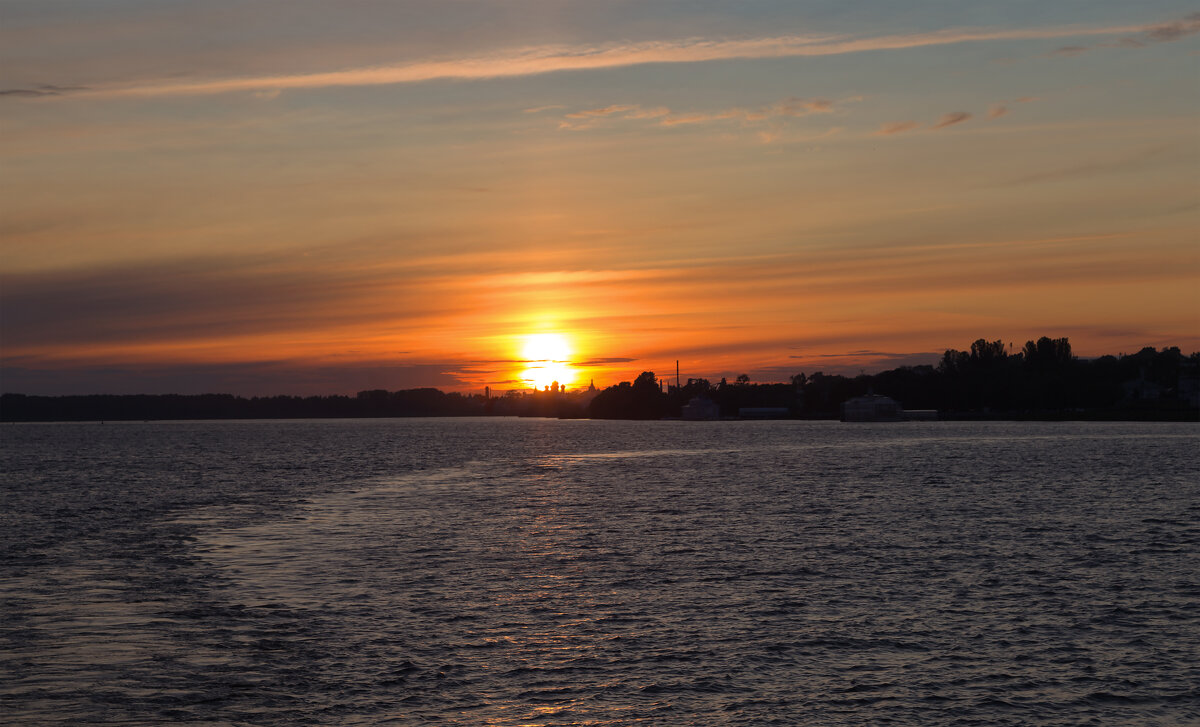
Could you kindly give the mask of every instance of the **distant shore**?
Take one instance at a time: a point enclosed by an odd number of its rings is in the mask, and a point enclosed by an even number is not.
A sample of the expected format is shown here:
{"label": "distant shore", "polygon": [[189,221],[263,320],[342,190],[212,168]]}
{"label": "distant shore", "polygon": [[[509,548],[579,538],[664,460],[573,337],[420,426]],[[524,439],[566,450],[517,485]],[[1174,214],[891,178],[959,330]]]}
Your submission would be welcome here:
{"label": "distant shore", "polygon": [[938,366],[908,366],[859,377],[797,373],[787,382],[755,383],[744,373],[733,381],[660,377],[648,370],[632,380],[603,388],[571,389],[557,385],[509,391],[503,394],[446,392],[433,388],[359,391],[356,395],[243,397],[226,394],[97,395],[45,396],[11,393],[0,395],[0,422],[69,421],[206,420],[501,416],[646,420],[679,419],[836,419],[850,399],[887,400],[890,410],[921,411],[942,420],[1077,421],[1200,421],[1200,352],[1185,356],[1178,347],[1145,348],[1135,354],[1084,359],[1073,357],[1068,339],[1043,337],[1027,342],[1020,352],[1011,354],[1002,341],[975,340],[967,351],[947,350]]}

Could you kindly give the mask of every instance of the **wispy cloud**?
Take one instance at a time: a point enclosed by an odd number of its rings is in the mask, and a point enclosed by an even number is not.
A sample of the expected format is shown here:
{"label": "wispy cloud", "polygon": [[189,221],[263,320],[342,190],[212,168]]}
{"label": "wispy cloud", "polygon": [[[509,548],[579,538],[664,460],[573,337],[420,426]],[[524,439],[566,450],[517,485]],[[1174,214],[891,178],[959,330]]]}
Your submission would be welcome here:
{"label": "wispy cloud", "polygon": [[1172,42],[1195,34],[1200,33],[1200,13],[1194,13],[1185,17],[1164,23],[1141,28],[1133,35],[1127,35],[1114,41],[1103,42],[1093,46],[1071,45],[1058,48],[1050,55],[1065,56],[1075,56],[1089,51],[1095,48],[1141,48],[1154,43]]}
{"label": "wispy cloud", "polygon": [[1089,50],[1089,48],[1085,46],[1076,46],[1067,46],[1061,47],[1053,51],[1050,55],[1065,56],[1073,56],[1081,54]]}
{"label": "wispy cloud", "polygon": [[1198,31],[1200,21],[1194,16],[1168,23],[1146,26],[1007,28],[997,29],[955,28],[923,33],[861,37],[845,35],[790,35],[741,39],[695,38],[593,46],[540,46],[469,57],[414,60],[395,64],[296,74],[187,80],[140,81],[76,91],[82,93],[112,97],[140,97],[217,94],[221,93],[414,83],[442,79],[485,79],[532,75],[561,71],[594,70],[655,63],[694,63],[720,60],[820,56],[938,46],[977,42],[1115,36],[1141,33],[1150,42],[1173,40]]}
{"label": "wispy cloud", "polygon": [[[802,98],[790,98],[776,105],[775,110],[779,115],[792,116],[803,116],[815,113],[831,113],[834,109],[834,102],[823,98],[806,99]],[[860,100],[856,98],[852,100]]]}
{"label": "wispy cloud", "polygon": [[624,116],[624,118],[631,119],[655,119],[667,116],[671,113],[669,108],[662,106],[647,109],[639,107]]}
{"label": "wispy cloud", "polygon": [[601,358],[595,358],[583,361],[576,362],[572,362],[573,366],[581,368],[604,366],[609,366],[614,364],[629,363],[639,360],[635,358],[621,357],[605,357]]}
{"label": "wispy cloud", "polygon": [[613,105],[567,113],[559,127],[564,129],[577,130],[593,127],[595,121],[608,117],[618,118],[622,120],[651,120],[664,127],[698,124],[726,121],[737,121],[749,124],[761,123],[772,119],[793,118],[834,112],[838,103],[847,103],[862,100],[859,96],[836,102],[828,99],[820,98],[809,99],[793,97],[770,105],[749,108],[737,107],[715,111],[674,112],[665,106],[645,108],[639,105]]}
{"label": "wispy cloud", "polygon": [[573,119],[581,119],[608,116],[614,114],[633,110],[639,107],[631,105],[612,105],[606,107],[583,110],[566,114],[566,118]]}
{"label": "wispy cloud", "polygon": [[[438,274],[413,275],[404,285],[350,265],[323,267],[324,280],[318,290],[310,283],[312,275],[299,261],[285,262],[266,254],[244,257],[235,263],[215,258],[196,258],[169,263],[3,275],[1,299],[7,314],[0,322],[0,333],[10,353],[27,346],[52,347],[67,340],[77,344],[128,346],[150,340],[160,342],[249,336],[343,325],[359,304],[377,308],[369,296],[379,295],[381,285],[388,303],[437,314],[452,310],[458,304],[436,303],[427,286],[437,287]],[[426,291],[417,291],[413,279],[426,281]]]}
{"label": "wispy cloud", "polygon": [[825,373],[832,373],[828,367],[828,363],[839,364],[849,369],[851,375],[857,374],[860,366],[874,368],[927,365],[935,364],[941,356],[941,352],[889,352],[861,349],[839,353],[818,353],[795,355],[789,355],[790,359],[809,361],[813,367],[822,367]]}
{"label": "wispy cloud", "polygon": [[964,122],[972,118],[973,114],[962,111],[945,113],[936,124],[931,127],[934,129],[941,129]]}
{"label": "wispy cloud", "polygon": [[765,117],[761,113],[748,111],[747,109],[736,108],[717,112],[699,112],[672,114],[662,119],[661,126],[673,126],[698,124],[736,119],[747,121],[762,121]]}
{"label": "wispy cloud", "polygon": [[1145,37],[1149,40],[1155,42],[1167,42],[1174,41],[1187,36],[1200,33],[1200,13],[1193,13],[1183,18],[1152,27],[1145,32]]}
{"label": "wispy cloud", "polygon": [[86,86],[57,86],[49,84],[44,84],[31,88],[22,88],[0,89],[0,97],[6,97],[31,98],[51,96],[59,96],[67,93],[78,92],[87,90]]}
{"label": "wispy cloud", "polygon": [[916,129],[921,125],[918,122],[910,120],[905,121],[901,121],[885,123],[881,127],[876,133],[879,135],[892,135]]}
{"label": "wispy cloud", "polygon": [[[930,125],[926,130],[936,130],[963,123],[975,117],[973,113],[965,111],[956,111],[943,114],[938,121]],[[911,120],[884,123],[874,134],[884,136],[902,133],[922,128],[921,123]],[[1004,116],[1010,111],[1003,102],[991,105],[986,118],[995,119]],[[1012,103],[1027,103],[1037,99],[1031,97],[1023,97],[1012,101]]]}
{"label": "wispy cloud", "polygon": [[1156,145],[1137,149],[1130,153],[1104,160],[1093,160],[1083,164],[1046,170],[1001,182],[996,186],[1026,185],[1035,183],[1052,182],[1079,178],[1091,179],[1106,174],[1136,172],[1161,159],[1170,157],[1173,152],[1179,152],[1170,145]]}
{"label": "wispy cloud", "polygon": [[48,395],[123,394],[199,394],[217,391],[247,396],[347,394],[359,390],[383,388],[391,390],[421,387],[457,388],[476,384],[459,362],[417,363],[390,361],[386,363],[326,363],[303,359],[285,360],[249,360],[213,363],[143,362],[132,364],[105,363],[74,365],[67,369],[54,363],[32,362],[26,365],[8,365],[4,368],[5,390]]}

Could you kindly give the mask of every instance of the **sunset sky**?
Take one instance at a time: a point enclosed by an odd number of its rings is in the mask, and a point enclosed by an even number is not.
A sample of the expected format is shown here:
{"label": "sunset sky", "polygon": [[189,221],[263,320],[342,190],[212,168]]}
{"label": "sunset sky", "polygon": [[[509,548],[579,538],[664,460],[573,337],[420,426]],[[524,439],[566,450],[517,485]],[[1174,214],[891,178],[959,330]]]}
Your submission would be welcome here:
{"label": "sunset sky", "polygon": [[938,1],[664,0],[0,0],[0,390],[33,394],[122,393],[350,394],[366,388],[498,391],[525,386],[543,356],[573,385],[610,385],[645,370],[696,377],[778,381],[798,372],[854,373],[936,361],[943,350],[983,337],[1021,344],[1040,335],[1068,336],[1081,357],[1172,345],[1200,351],[1200,5],[1166,0]]}

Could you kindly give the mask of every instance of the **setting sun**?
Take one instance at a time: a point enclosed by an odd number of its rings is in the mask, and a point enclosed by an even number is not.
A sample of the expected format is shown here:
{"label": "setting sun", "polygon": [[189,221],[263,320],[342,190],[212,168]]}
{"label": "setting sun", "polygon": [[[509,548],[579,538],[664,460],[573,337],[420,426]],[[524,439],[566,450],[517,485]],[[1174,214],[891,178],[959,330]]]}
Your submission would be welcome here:
{"label": "setting sun", "polygon": [[570,365],[571,347],[565,336],[555,333],[530,334],[524,337],[521,352],[522,362],[527,366],[521,374],[521,379],[531,386],[541,389],[556,384],[564,387],[573,383],[576,374]]}

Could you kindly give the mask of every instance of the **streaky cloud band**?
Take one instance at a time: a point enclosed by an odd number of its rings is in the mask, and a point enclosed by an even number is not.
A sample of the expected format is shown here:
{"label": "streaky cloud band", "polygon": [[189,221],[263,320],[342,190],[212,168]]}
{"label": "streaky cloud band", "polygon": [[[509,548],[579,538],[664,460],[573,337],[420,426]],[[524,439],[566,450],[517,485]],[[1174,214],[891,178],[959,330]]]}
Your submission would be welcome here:
{"label": "streaky cloud band", "polygon": [[99,97],[143,97],[208,95],[235,92],[270,92],[286,90],[416,83],[438,80],[480,80],[526,76],[573,70],[599,70],[646,64],[707,62],[712,61],[837,55],[873,51],[897,50],[987,41],[1054,39],[1090,36],[1109,36],[1139,33],[1153,34],[1178,23],[1135,26],[1103,27],[1065,26],[1045,28],[992,29],[960,28],[923,33],[860,37],[841,35],[791,35],[743,39],[714,39],[702,38],[593,46],[538,46],[473,57],[418,60],[404,63],[301,74],[222,78],[190,81],[141,81],[75,90],[71,95]]}

